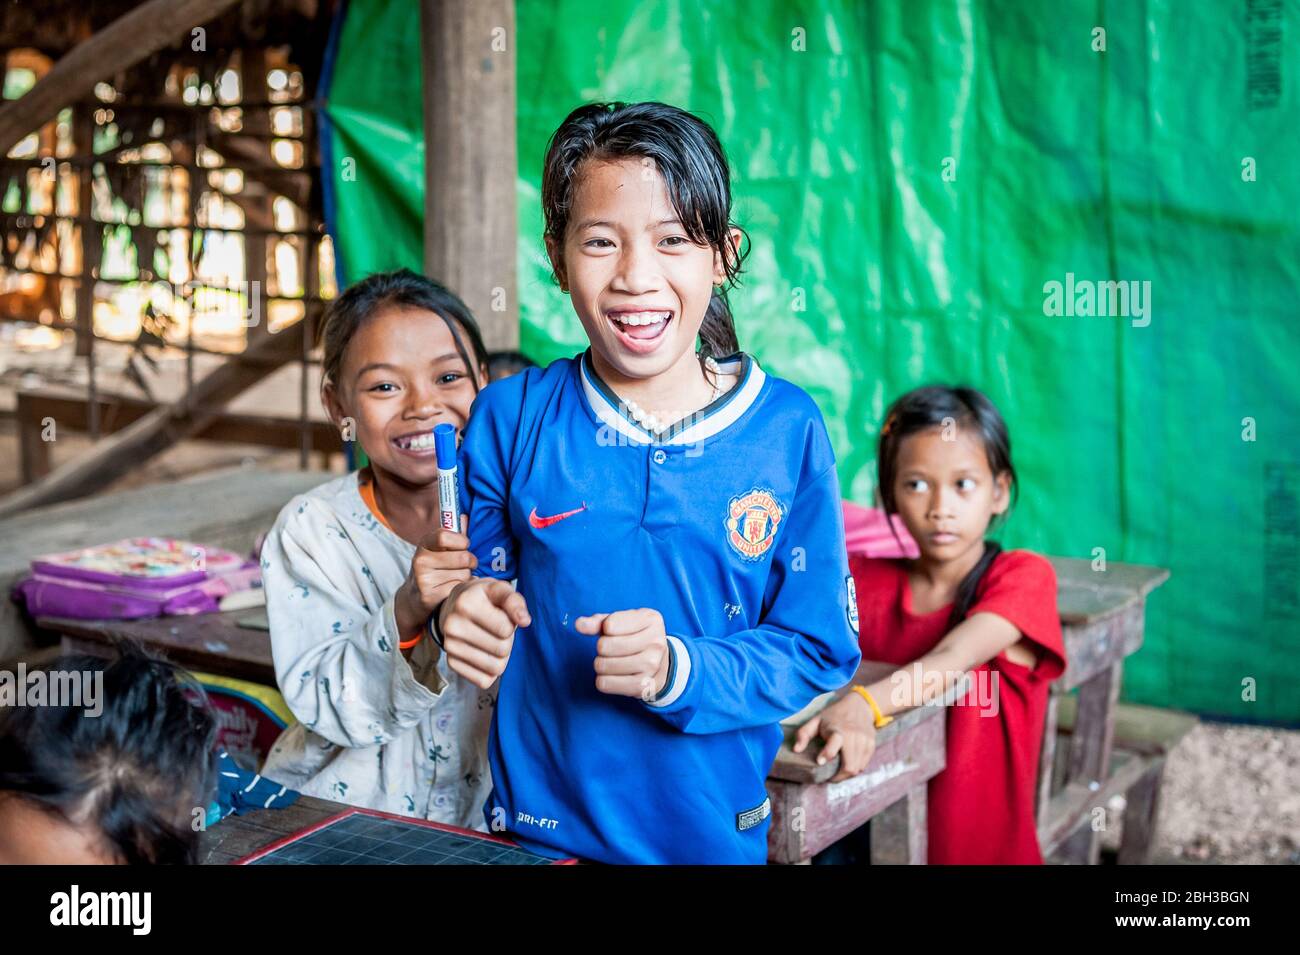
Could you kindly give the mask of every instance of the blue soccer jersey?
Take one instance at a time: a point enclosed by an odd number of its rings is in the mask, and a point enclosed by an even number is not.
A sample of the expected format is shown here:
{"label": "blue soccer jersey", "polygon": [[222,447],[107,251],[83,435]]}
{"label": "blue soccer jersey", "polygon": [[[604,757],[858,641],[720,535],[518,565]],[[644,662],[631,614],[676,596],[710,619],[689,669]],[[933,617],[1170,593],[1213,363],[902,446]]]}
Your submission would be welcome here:
{"label": "blue soccer jersey", "polygon": [[[736,356],[721,365],[741,377],[734,387],[696,415],[655,436],[624,414],[618,399],[594,372],[588,353],[494,383],[477,397],[461,455],[471,543],[481,574],[517,580],[533,622],[518,631],[501,683],[488,747],[494,788],[484,809],[489,825],[504,825],[523,845],[546,854],[628,863],[761,863],[766,860],[769,805],[764,782],[782,738],[779,721],[852,679],[859,657],[834,456],[820,413],[806,392],[764,373],[750,356]],[[577,633],[573,621],[582,616],[646,607],[661,612],[672,656],[668,683],[656,700],[606,695],[595,688],[596,637]]]}

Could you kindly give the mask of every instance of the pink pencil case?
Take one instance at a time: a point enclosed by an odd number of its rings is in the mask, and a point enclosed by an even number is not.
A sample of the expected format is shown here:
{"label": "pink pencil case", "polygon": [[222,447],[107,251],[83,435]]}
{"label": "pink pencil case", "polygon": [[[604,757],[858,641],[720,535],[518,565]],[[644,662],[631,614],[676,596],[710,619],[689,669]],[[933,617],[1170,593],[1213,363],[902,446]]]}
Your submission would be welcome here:
{"label": "pink pencil case", "polygon": [[32,616],[56,616],[80,619],[124,619],[215,611],[222,597],[234,591],[260,586],[260,569],[256,563],[230,551],[169,538],[140,537],[33,559],[30,575],[14,587],[14,598],[23,602]]}

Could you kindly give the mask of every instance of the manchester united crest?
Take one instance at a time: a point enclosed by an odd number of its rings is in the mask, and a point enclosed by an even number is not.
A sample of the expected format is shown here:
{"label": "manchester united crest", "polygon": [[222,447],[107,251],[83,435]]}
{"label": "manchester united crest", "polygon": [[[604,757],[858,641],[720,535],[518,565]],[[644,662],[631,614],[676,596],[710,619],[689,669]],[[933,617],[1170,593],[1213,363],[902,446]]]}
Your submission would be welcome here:
{"label": "manchester united crest", "polygon": [[758,560],[771,548],[779,525],[785,515],[783,508],[771,492],[755,488],[730,500],[725,523],[729,542],[735,551],[745,560]]}

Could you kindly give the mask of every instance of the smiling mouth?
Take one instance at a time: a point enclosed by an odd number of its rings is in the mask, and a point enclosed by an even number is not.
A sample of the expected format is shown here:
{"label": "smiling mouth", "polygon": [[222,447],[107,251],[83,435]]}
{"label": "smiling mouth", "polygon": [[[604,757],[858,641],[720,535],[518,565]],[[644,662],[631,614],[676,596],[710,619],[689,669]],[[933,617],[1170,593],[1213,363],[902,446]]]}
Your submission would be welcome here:
{"label": "smiling mouth", "polygon": [[435,450],[434,430],[430,429],[426,431],[414,432],[391,439],[391,444],[401,450],[415,452],[423,452]]}
{"label": "smiling mouth", "polygon": [[653,350],[674,318],[674,313],[670,310],[620,310],[606,312],[606,317],[625,346],[631,350],[644,353]]}

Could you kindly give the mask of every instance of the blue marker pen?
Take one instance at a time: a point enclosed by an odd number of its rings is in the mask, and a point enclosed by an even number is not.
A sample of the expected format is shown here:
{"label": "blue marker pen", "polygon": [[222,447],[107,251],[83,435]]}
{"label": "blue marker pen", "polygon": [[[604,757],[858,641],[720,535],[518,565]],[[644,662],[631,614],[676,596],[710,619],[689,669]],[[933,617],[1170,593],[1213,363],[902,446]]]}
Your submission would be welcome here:
{"label": "blue marker pen", "polygon": [[[456,434],[454,426],[445,423],[434,426],[435,450],[439,484],[440,526],[461,533],[461,512],[458,497],[456,442]],[[437,622],[437,610],[426,621],[427,632],[441,648],[443,643]]]}
{"label": "blue marker pen", "polygon": [[434,427],[435,451],[438,470],[440,511],[440,523],[443,528],[451,530],[457,533],[461,532],[461,511],[458,498],[456,443],[456,433],[453,425],[444,423]]}

